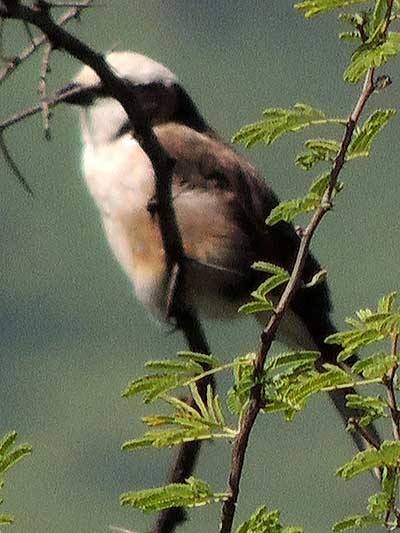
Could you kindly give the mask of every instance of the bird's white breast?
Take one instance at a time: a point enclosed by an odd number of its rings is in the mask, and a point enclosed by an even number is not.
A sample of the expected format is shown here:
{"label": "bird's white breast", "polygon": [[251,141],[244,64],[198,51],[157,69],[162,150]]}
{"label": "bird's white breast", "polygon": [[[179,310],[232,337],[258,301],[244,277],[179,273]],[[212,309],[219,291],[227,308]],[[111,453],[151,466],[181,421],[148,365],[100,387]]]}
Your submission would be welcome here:
{"label": "bird's white breast", "polygon": [[155,314],[159,314],[164,296],[164,288],[165,268],[164,253],[157,225],[152,219],[147,208],[148,204],[154,193],[154,171],[149,159],[136,140],[127,134],[110,143],[98,145],[86,144],[83,151],[83,170],[87,185],[100,211],[108,241],[115,255],[133,283],[138,299]]}

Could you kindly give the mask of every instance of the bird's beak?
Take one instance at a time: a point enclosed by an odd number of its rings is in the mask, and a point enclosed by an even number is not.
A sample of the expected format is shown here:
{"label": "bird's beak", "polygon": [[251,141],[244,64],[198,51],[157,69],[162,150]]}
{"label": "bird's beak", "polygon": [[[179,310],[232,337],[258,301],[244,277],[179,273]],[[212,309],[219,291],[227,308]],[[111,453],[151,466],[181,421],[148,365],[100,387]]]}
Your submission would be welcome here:
{"label": "bird's beak", "polygon": [[56,92],[56,97],[61,97],[60,99],[65,102],[69,104],[83,106],[87,106],[91,105],[98,92],[98,87],[84,87],[79,84],[73,81]]}

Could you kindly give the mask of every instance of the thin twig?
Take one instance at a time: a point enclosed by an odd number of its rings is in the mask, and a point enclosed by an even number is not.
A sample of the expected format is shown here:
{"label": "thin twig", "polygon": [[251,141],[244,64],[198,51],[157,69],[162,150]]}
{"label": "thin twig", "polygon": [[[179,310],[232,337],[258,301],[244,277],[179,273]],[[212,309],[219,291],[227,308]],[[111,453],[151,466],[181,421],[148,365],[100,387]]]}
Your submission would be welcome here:
{"label": "thin twig", "polygon": [[[26,48],[17,55],[8,61],[8,63],[0,72],[0,82],[4,81],[16,68],[21,63],[31,56],[38,48],[44,44],[47,40],[45,35],[42,35],[35,38],[32,44]],[[93,7],[89,4],[92,4],[94,0],[83,0],[82,4],[69,10],[58,19],[57,23],[59,26],[63,26],[72,19],[76,18],[79,14],[81,10],[87,7]]]}
{"label": "thin twig", "polygon": [[220,533],[231,533],[236,509],[236,504],[239,494],[239,488],[249,437],[257,417],[263,405],[263,391],[259,379],[262,374],[266,358],[280,323],[292,300],[300,281],[301,275],[308,253],[311,240],[322,219],[331,208],[338,177],[343,167],[347,150],[350,144],[355,127],[366,104],[374,89],[374,69],[370,69],[366,75],[362,91],[353,111],[346,124],[345,130],[340,149],[332,167],[329,184],[319,207],[314,213],[309,223],[303,232],[296,260],[289,280],[272,317],[261,335],[261,344],[255,362],[255,384],[252,389],[249,403],[241,422],[240,430],[233,447],[229,480],[229,498],[223,503]]}
{"label": "thin twig", "polygon": [[137,532],[123,528],[116,526],[109,526],[110,530],[115,532],[122,533],[137,533]]}
{"label": "thin twig", "polygon": [[33,197],[34,195],[33,191],[12,157],[5,143],[3,133],[0,129],[0,151],[3,155],[6,162],[20,183],[28,194]]}
{"label": "thin twig", "polygon": [[50,116],[48,103],[46,102],[47,94],[47,75],[50,69],[49,65],[50,57],[52,49],[51,43],[48,43],[45,47],[42,61],[40,78],[39,91],[41,98],[42,102],[42,106],[44,127],[45,136],[46,140],[50,140],[51,136],[49,125],[49,116]]}
{"label": "thin twig", "polygon": [[49,8],[70,8],[83,9],[93,7],[103,7],[104,5],[105,4],[100,4],[98,3],[97,2],[95,6],[82,2],[83,3],[77,2],[52,2],[48,1],[46,2]]}
{"label": "thin twig", "polygon": [[[9,117],[0,123],[0,132],[4,131],[8,128],[19,123],[27,118],[35,115],[41,112],[43,107],[42,103],[33,106],[15,114]],[[72,96],[81,92],[81,88],[75,88],[68,91],[66,91],[52,98],[46,100],[46,105],[49,107],[53,107],[57,105]]]}
{"label": "thin twig", "polygon": [[[398,367],[397,363],[391,370],[388,376],[384,381],[384,383],[387,389],[389,407],[391,412],[392,424],[392,430],[394,439],[398,441],[400,440],[400,413],[398,408],[398,404],[396,396],[395,385],[395,380]],[[398,351],[398,347],[399,335],[395,333],[392,337],[392,355],[397,357]]]}

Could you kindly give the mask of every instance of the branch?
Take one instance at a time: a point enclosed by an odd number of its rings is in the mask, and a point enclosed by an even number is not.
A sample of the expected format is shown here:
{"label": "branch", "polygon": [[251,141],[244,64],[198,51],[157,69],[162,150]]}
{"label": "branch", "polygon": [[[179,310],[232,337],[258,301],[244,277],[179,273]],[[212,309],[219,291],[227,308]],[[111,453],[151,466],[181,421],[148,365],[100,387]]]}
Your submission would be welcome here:
{"label": "branch", "polygon": [[[102,81],[105,91],[122,105],[152,164],[156,175],[155,199],[159,225],[166,256],[168,275],[176,268],[179,281],[176,285],[169,311],[184,334],[191,350],[203,353],[209,353],[209,348],[200,323],[195,312],[186,308],[182,299],[182,288],[185,282],[185,253],[172,202],[171,185],[174,163],[160,144],[138,102],[134,93],[126,82],[113,73],[103,56],[92,49],[54,22],[49,13],[49,5],[42,1],[31,8],[24,5],[15,0],[2,0],[0,7],[0,16],[19,20],[32,24],[41,30],[53,49],[61,49],[93,69]],[[171,481],[176,482],[182,481],[191,475],[200,449],[200,443],[187,443],[181,447],[170,477]],[[182,509],[170,509],[162,513],[156,528],[157,533],[167,533],[173,531],[178,523],[185,519]],[[207,385],[214,383],[213,378],[209,376],[197,384],[202,399],[206,398]],[[21,120],[22,113],[0,125],[0,130]],[[32,115],[38,111],[32,108],[25,113],[24,117]]]}
{"label": "branch", "polygon": [[220,533],[231,533],[236,509],[236,504],[239,494],[239,488],[249,437],[257,417],[264,404],[262,386],[259,379],[262,375],[266,358],[281,321],[291,302],[300,282],[302,272],[309,250],[311,240],[317,228],[326,214],[332,207],[332,201],[338,178],[345,162],[346,153],[350,144],[355,127],[368,100],[374,91],[374,69],[370,69],[366,75],[362,91],[353,111],[346,124],[344,134],[338,154],[334,161],[331,171],[329,184],[320,205],[313,215],[308,225],[303,231],[299,249],[290,279],[268,324],[261,334],[261,344],[256,358],[254,372],[255,384],[252,389],[248,406],[242,419],[239,433],[234,443],[231,461],[231,469],[228,482],[230,497],[223,503]]}
{"label": "branch", "polygon": [[[400,440],[400,414],[397,401],[395,387],[395,383],[396,373],[398,369],[397,363],[390,372],[388,377],[384,378],[384,383],[387,389],[388,398],[388,402],[391,414],[392,420],[392,431],[394,439],[398,441]],[[399,335],[395,333],[392,337],[392,355],[397,357],[398,353],[398,347]]]}
{"label": "branch", "polygon": [[[41,46],[47,41],[46,35],[41,35],[33,40],[32,44],[26,48],[16,56],[12,58],[4,68],[0,72],[0,82],[4,81],[16,68],[19,65],[28,58]],[[81,4],[76,4],[74,8],[69,10],[59,18],[57,22],[58,26],[63,26],[72,19],[77,18],[81,10],[90,6],[94,0],[82,0]]]}
{"label": "branch", "polygon": [[42,61],[39,90],[42,102],[43,120],[44,129],[45,135],[46,140],[50,140],[51,137],[49,123],[50,116],[49,107],[48,103],[46,102],[47,96],[47,75],[50,71],[50,67],[49,63],[52,50],[51,44],[48,44],[45,48]]}

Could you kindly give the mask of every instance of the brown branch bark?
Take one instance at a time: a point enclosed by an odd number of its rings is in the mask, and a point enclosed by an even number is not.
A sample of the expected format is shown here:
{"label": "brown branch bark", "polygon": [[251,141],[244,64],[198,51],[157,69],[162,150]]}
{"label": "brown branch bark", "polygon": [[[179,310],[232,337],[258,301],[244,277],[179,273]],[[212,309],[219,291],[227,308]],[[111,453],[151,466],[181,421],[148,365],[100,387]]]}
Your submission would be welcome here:
{"label": "brown branch bark", "polygon": [[[400,440],[400,414],[396,395],[395,384],[396,374],[398,370],[398,365],[395,365],[391,371],[390,370],[389,376],[384,379],[384,383],[387,389],[388,401],[389,406],[391,414],[392,422],[392,428],[393,438],[398,441]],[[392,338],[392,355],[396,357],[398,354],[398,344],[399,338],[398,334],[394,334]]]}
{"label": "brown branch bark", "polygon": [[[299,283],[309,249],[311,240],[317,228],[326,214],[331,208],[334,193],[338,177],[343,167],[347,150],[350,144],[355,127],[366,104],[374,89],[374,70],[370,69],[366,75],[362,91],[353,111],[346,124],[345,130],[339,152],[333,164],[330,175],[330,181],[320,206],[314,213],[308,225],[303,231],[299,249],[290,279],[281,297],[274,313],[268,324],[261,334],[261,344],[256,358],[254,372],[256,384],[262,374],[266,358],[280,323],[291,302]],[[233,447],[229,480],[229,498],[223,503],[220,533],[231,533],[239,492],[240,482],[247,448],[251,432],[258,415],[264,404],[262,387],[259,383],[252,388],[250,402],[242,419],[240,430]]]}
{"label": "brown branch bark", "polygon": [[[46,43],[47,39],[44,34],[33,39],[33,43],[22,51],[16,56],[12,58],[4,68],[0,72],[0,82],[4,81],[17,67],[19,65],[28,58],[41,46]],[[82,9],[90,7],[94,0],[82,0],[81,4],[76,4],[73,8],[69,10],[57,20],[57,24],[61,27],[71,20],[77,17]]]}
{"label": "brown branch bark", "polygon": [[[156,175],[156,207],[169,274],[176,264],[181,278],[173,297],[170,312],[176,321],[178,328],[182,330],[192,351],[209,353],[209,347],[200,323],[195,312],[184,307],[181,295],[185,280],[185,253],[172,202],[171,185],[174,163],[161,146],[128,84],[111,71],[103,56],[95,51],[61,27],[51,17],[49,7],[43,0],[32,7],[25,6],[16,0],[2,0],[0,7],[0,16],[6,19],[10,18],[34,25],[41,30],[53,49],[63,50],[94,70],[102,81],[105,91],[122,105],[129,118],[134,129],[141,141],[141,145],[151,160]],[[200,443],[194,442],[181,446],[170,476],[170,482],[180,482],[190,476],[194,468],[200,449]],[[170,509],[162,512],[154,532],[168,533],[173,531],[177,525],[186,518],[182,509]],[[198,383],[199,391],[204,400],[206,397],[207,384],[214,384],[213,378],[209,377]],[[8,120],[7,124],[0,125],[0,130],[22,119],[20,114]],[[37,109],[31,108],[24,116],[29,116],[35,113]]]}

